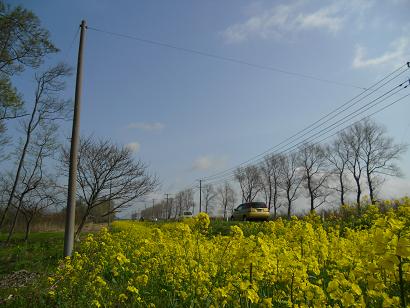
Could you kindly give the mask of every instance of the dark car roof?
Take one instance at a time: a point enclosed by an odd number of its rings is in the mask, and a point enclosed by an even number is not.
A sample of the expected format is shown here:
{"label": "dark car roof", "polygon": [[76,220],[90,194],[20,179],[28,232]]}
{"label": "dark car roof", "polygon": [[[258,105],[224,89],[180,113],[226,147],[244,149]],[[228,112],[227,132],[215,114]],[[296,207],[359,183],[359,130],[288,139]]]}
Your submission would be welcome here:
{"label": "dark car roof", "polygon": [[254,207],[266,207],[266,203],[264,202],[248,202],[246,203],[240,204],[243,205]]}

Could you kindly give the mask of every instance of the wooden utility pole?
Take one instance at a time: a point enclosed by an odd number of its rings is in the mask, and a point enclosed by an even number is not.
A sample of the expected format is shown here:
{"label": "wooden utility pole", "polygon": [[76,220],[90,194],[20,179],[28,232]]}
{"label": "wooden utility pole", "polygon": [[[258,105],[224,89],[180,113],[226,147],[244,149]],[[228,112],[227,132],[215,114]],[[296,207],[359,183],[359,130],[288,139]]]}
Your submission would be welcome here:
{"label": "wooden utility pole", "polygon": [[199,180],[200,187],[199,188],[199,197],[200,195],[199,200],[200,198],[199,203],[199,213],[201,213],[202,209],[202,180]]}
{"label": "wooden utility pole", "polygon": [[64,244],[64,256],[71,256],[73,248],[74,240],[75,217],[76,195],[77,160],[78,154],[79,139],[80,117],[81,98],[82,86],[83,51],[86,24],[85,20],[83,20],[80,26],[81,30],[78,54],[77,69],[76,78],[75,99],[73,120],[70,153],[70,160],[68,184],[68,192],[65,227]]}

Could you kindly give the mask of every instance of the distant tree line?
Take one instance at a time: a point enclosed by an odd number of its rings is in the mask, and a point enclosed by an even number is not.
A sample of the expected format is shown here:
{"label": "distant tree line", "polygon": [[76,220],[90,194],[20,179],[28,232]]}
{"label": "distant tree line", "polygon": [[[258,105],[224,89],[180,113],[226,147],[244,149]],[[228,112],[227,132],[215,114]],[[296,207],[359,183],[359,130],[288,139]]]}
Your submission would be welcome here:
{"label": "distant tree line", "polygon": [[[354,124],[337,134],[335,138],[326,144],[303,143],[296,151],[285,153],[276,153],[265,156],[260,163],[237,168],[234,172],[235,183],[225,182],[216,186],[209,183],[202,186],[202,210],[212,215],[221,216],[225,219],[230,217],[234,208],[241,202],[250,202],[258,200],[264,200],[275,219],[279,214],[279,210],[284,210],[288,219],[295,211],[295,201],[304,196],[308,201],[310,211],[314,211],[326,204],[334,204],[341,205],[354,201],[359,215],[362,209],[362,198],[364,194],[368,195],[371,203],[376,203],[386,177],[396,177],[401,175],[397,162],[407,149],[406,145],[395,143],[392,137],[388,136],[385,127],[368,118]],[[161,201],[152,206],[140,212],[142,216],[166,219],[177,218],[183,210],[193,210],[195,204],[193,200],[193,189],[179,192],[167,202]],[[189,202],[185,201],[184,196],[189,196]]]}
{"label": "distant tree line", "polygon": [[376,201],[381,190],[382,184],[387,176],[402,176],[396,163],[407,148],[404,144],[395,144],[393,138],[388,136],[384,127],[367,118],[355,123],[341,132],[328,144],[320,144],[306,143],[300,146],[296,152],[273,154],[266,156],[260,165],[253,165],[236,169],[235,178],[239,184],[243,202],[253,201],[257,197],[263,197],[275,218],[279,208],[284,207],[289,218],[292,214],[295,200],[302,196],[308,199],[310,211],[314,211],[319,207],[329,202],[342,204],[346,204],[348,194],[354,194],[358,213],[361,213],[361,200],[364,193],[368,194],[372,203]]}

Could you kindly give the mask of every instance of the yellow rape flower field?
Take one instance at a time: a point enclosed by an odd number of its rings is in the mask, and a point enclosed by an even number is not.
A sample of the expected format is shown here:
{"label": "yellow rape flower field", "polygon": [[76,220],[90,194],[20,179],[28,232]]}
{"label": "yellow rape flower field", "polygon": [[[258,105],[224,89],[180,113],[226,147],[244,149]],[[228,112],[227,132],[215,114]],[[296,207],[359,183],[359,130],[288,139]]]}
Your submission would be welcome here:
{"label": "yellow rape flower field", "polygon": [[48,299],[56,306],[83,307],[87,306],[102,307],[323,307],[406,307],[410,300],[410,198],[403,198],[397,207],[393,206],[382,215],[377,206],[369,206],[361,218],[370,222],[369,228],[345,228],[335,223],[327,226],[318,216],[310,215],[302,219],[280,220],[261,223],[241,223],[230,227],[229,235],[221,235],[210,232],[210,221],[207,215],[202,213],[192,219],[181,222],[155,223],[127,221],[115,222],[110,232],[106,229],[95,235],[89,235],[78,252],[62,261],[56,273],[49,277]]}

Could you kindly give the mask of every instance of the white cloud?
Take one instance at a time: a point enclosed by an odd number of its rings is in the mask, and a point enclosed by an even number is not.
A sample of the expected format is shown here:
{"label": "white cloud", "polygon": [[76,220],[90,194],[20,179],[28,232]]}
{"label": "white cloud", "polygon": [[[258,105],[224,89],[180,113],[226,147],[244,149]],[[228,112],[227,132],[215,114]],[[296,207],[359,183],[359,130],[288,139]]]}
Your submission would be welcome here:
{"label": "white cloud", "polygon": [[144,122],[136,122],[134,123],[130,123],[127,127],[130,129],[140,129],[146,131],[159,131],[163,129],[165,125],[159,122],[148,123]]}
{"label": "white cloud", "polygon": [[271,39],[269,38],[279,39],[303,31],[319,30],[333,34],[338,32],[343,29],[344,25],[348,23],[350,27],[353,23],[359,24],[363,18],[366,11],[374,5],[373,0],[364,0],[358,1],[354,0],[334,1],[318,2],[327,4],[325,6],[317,7],[314,1],[300,0],[295,0],[263,10],[256,11],[252,9],[248,19],[243,22],[237,23],[230,26],[223,31],[222,35],[228,43],[236,43],[253,38]]}
{"label": "white cloud", "polygon": [[209,170],[213,170],[221,168],[224,168],[226,164],[226,158],[224,157],[216,157],[210,156],[204,155],[206,156],[201,156],[196,159],[195,160],[192,165],[192,169],[195,170],[202,170],[200,171]]}
{"label": "white cloud", "polygon": [[134,154],[138,152],[139,151],[141,146],[140,145],[139,143],[135,141],[136,142],[132,142],[125,145],[125,147],[129,150]]}
{"label": "white cloud", "polygon": [[366,50],[363,46],[359,45],[356,48],[355,55],[353,60],[352,67],[356,69],[365,68],[375,66],[395,64],[406,61],[406,56],[410,56],[410,39],[404,36],[397,39],[390,44],[389,50],[382,54],[376,57],[371,58],[366,56]]}
{"label": "white cloud", "polygon": [[343,26],[345,20],[345,16],[352,8],[339,2],[317,9],[312,12],[302,12],[304,2],[298,1],[291,4],[274,6],[276,7],[264,11],[251,17],[243,23],[239,23],[229,26],[222,34],[225,38],[227,42],[232,43],[244,41],[252,37],[257,37],[265,39],[270,38],[280,38],[287,34],[310,30],[319,29],[327,32],[334,33],[338,32]]}
{"label": "white cloud", "polygon": [[295,23],[300,30],[305,29],[305,30],[318,28],[319,29],[323,29],[328,31],[334,33],[338,31],[342,28],[344,18],[337,16],[338,12],[338,8],[334,6],[330,6],[319,10],[313,13],[305,15],[306,14],[301,14],[296,18]]}

